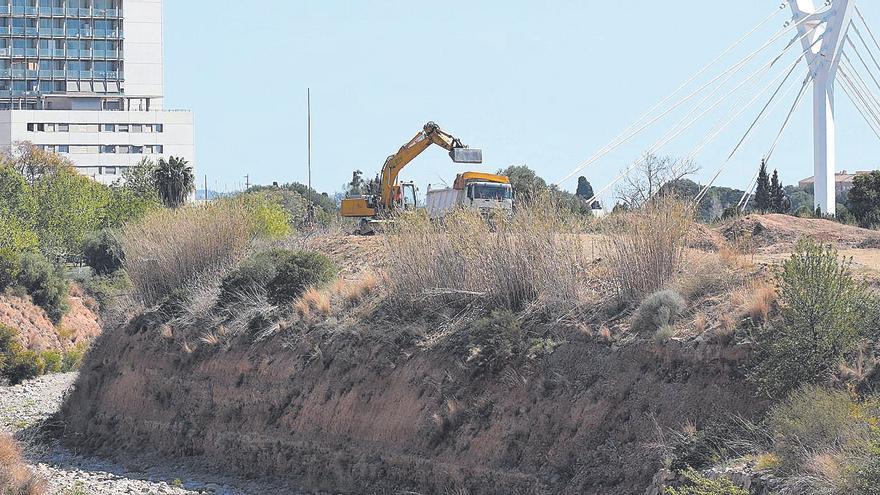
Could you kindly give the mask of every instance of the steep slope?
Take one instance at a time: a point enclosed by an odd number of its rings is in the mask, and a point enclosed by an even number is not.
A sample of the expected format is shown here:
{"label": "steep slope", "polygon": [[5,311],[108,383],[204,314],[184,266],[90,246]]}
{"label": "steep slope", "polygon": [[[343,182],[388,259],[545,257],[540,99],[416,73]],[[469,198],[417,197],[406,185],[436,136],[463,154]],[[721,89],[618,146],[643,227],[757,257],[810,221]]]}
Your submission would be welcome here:
{"label": "steep slope", "polygon": [[148,451],[187,459],[213,469],[287,480],[308,489],[350,493],[379,493],[405,489],[420,493],[511,493],[642,494],[660,464],[660,453],[653,448],[659,428],[679,428],[686,422],[738,413],[750,416],[764,409],[735,371],[744,349],[707,342],[611,345],[577,328],[558,328],[558,336],[568,342],[550,356],[513,364],[496,373],[478,369],[447,349],[419,346],[429,326],[382,322],[365,325],[319,325],[306,331],[287,329],[257,343],[243,338],[227,344],[195,344],[192,336],[142,320],[100,336],[61,415],[65,423],[65,440],[73,446],[107,454]]}

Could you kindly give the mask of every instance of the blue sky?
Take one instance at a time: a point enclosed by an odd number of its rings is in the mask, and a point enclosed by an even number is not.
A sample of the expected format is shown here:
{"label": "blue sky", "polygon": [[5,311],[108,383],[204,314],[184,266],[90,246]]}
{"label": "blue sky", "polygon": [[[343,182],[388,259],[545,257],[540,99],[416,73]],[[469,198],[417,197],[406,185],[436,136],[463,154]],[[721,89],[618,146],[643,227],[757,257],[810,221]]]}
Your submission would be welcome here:
{"label": "blue sky", "polygon": [[[240,2],[165,1],[166,107],[194,109],[196,116],[198,184],[207,173],[210,189],[229,191],[242,188],[247,173],[252,183],[306,181],[306,88],[312,88],[313,184],[320,191],[339,191],[357,168],[370,175],[378,172],[385,158],[414,135],[426,121],[433,120],[467,144],[484,149],[483,171],[526,163],[551,183],[563,177],[779,6],[777,1],[704,2],[695,0],[610,2],[606,1],[449,1],[440,3],[381,0],[359,2],[268,0],[242,8]],[[838,168],[850,170],[877,168],[879,141],[838,89]],[[771,163],[788,184],[813,174],[810,98],[801,105]],[[795,95],[791,93],[773,112],[719,178],[718,184],[743,188],[775,136]],[[583,172],[598,190],[679,120],[670,117]],[[466,167],[451,163],[441,149],[429,149],[403,172],[405,178],[424,186],[449,182]],[[763,99],[748,110],[698,158],[702,181],[713,175],[760,109]],[[712,70],[716,74],[763,43],[791,16],[787,8]],[[687,155],[724,113],[718,111],[661,150],[659,154]],[[742,80],[781,50],[793,32],[756,57],[738,76]],[[754,80],[764,86],[801,53],[797,46],[775,68]],[[872,28],[880,34],[880,5],[874,2],[859,3]],[[571,180],[562,186],[573,191],[576,184]]]}

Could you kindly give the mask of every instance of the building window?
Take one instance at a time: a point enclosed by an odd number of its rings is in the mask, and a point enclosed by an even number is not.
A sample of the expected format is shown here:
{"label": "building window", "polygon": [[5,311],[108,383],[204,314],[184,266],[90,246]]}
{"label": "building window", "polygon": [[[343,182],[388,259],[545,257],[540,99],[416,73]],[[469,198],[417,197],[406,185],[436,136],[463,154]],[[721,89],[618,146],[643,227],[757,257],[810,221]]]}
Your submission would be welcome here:
{"label": "building window", "polygon": [[142,133],[143,131],[143,125],[137,124],[132,124],[131,128],[131,132],[134,133]]}
{"label": "building window", "polygon": [[58,145],[57,148],[57,152],[60,153],[69,153],[69,146],[67,145]]}
{"label": "building window", "polygon": [[113,124],[104,124],[102,127],[102,131],[105,132],[115,132],[116,126]]}
{"label": "building window", "polygon": [[120,132],[129,132],[129,125],[125,124],[121,124],[117,126],[117,131]]}
{"label": "building window", "polygon": [[154,127],[155,132],[158,133],[162,133],[164,128],[163,124],[155,124]]}
{"label": "building window", "polygon": [[107,167],[103,167],[103,171],[104,175],[117,175],[117,167],[109,166],[105,166]]}
{"label": "building window", "polygon": [[69,132],[69,125],[67,124],[58,124],[57,128],[57,132]]}
{"label": "building window", "polygon": [[55,132],[56,126],[54,123],[48,123],[50,124],[46,124],[45,127],[46,132]]}
{"label": "building window", "polygon": [[116,153],[118,148],[114,145],[103,145],[102,144],[100,153]]}

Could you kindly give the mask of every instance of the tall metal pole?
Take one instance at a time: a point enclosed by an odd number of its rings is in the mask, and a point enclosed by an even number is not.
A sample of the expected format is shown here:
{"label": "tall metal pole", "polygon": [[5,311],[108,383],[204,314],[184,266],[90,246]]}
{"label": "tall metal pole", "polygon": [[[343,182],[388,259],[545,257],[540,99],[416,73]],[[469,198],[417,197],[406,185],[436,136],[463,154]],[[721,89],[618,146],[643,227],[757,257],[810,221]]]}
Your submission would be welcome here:
{"label": "tall metal pole", "polygon": [[814,204],[823,214],[834,215],[836,211],[836,140],[834,96],[835,80],[845,38],[854,10],[854,3],[850,0],[834,0],[827,10],[817,11],[812,0],[788,0],[794,15],[794,21],[800,23],[798,29],[805,50],[809,50],[808,61],[813,79],[814,101],[813,122],[814,144]]}
{"label": "tall metal pole", "polygon": [[204,179],[204,192],[205,190],[204,196],[204,200],[207,202],[209,198],[208,197],[208,181],[207,174],[205,174]]}
{"label": "tall metal pole", "polygon": [[307,146],[308,150],[307,162],[308,170],[308,207],[307,211],[309,224],[311,224],[313,219],[313,202],[312,185],[311,162],[311,121],[310,98],[310,88],[307,88],[307,114],[308,142]]}

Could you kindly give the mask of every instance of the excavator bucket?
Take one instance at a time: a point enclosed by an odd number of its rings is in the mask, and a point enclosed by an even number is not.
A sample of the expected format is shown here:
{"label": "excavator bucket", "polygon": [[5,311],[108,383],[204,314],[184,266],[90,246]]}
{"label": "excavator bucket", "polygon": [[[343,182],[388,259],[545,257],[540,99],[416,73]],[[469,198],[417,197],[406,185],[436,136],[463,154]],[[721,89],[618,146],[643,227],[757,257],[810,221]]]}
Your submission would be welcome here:
{"label": "excavator bucket", "polygon": [[473,163],[477,164],[482,163],[482,149],[464,148],[453,148],[449,154],[454,163]]}

